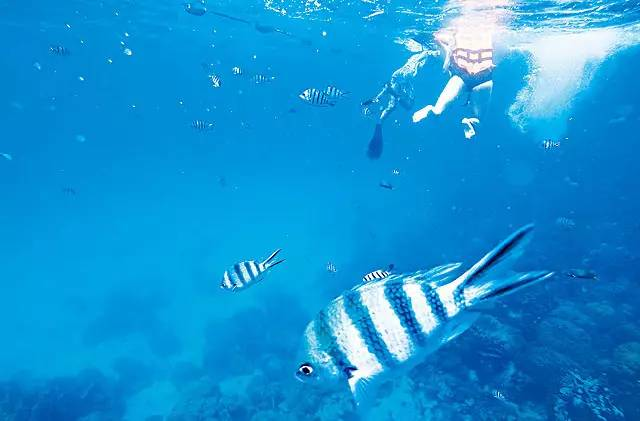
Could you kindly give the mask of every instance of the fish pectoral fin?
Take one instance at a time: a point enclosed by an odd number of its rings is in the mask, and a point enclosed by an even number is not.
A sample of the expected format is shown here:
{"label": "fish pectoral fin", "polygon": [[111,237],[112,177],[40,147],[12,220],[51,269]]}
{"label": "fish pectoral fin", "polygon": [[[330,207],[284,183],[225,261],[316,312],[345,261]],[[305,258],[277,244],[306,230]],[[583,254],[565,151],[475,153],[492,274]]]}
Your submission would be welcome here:
{"label": "fish pectoral fin", "polygon": [[[349,375],[348,382],[350,389],[355,401],[356,405],[360,405],[368,396],[368,391],[369,379],[366,377],[361,377],[355,368],[349,371]],[[345,368],[345,373],[347,370]]]}
{"label": "fish pectoral fin", "polygon": [[477,320],[481,313],[477,312],[468,311],[458,315],[452,320],[448,322],[449,326],[444,333],[441,339],[441,343],[444,344],[452,340],[470,328],[473,323]]}

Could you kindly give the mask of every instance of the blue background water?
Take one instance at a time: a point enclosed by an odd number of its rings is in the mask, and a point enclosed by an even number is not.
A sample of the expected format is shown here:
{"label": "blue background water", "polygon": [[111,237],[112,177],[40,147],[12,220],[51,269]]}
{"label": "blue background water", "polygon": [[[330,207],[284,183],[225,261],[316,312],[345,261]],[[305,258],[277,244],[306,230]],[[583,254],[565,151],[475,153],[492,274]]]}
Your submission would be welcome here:
{"label": "blue background water", "polygon": [[[536,236],[520,266],[560,271],[582,266],[599,272],[598,282],[558,278],[505,299],[470,331],[438,352],[381,396],[378,419],[595,419],[598,407],[605,419],[616,419],[614,404],[629,419],[639,419],[640,338],[637,282],[640,224],[636,165],[639,84],[635,75],[640,51],[633,46],[607,59],[561,118],[567,122],[560,149],[544,150],[535,129],[523,134],[505,115],[528,71],[525,56],[510,56],[496,69],[493,106],[477,140],[462,139],[457,108],[438,121],[412,126],[409,113],[398,112],[385,129],[386,149],[381,161],[368,161],[364,153],[375,122],[361,115],[358,103],[372,95],[408,56],[390,28],[369,24],[360,31],[337,23],[282,18],[255,5],[222,5],[224,11],[282,27],[311,41],[310,46],[278,34],[261,34],[246,25],[207,14],[201,17],[186,14],[181,5],[120,2],[51,4],[2,2],[3,53],[0,59],[0,152],[12,154],[13,160],[0,159],[0,327],[4,339],[0,354],[0,418],[21,420],[202,419],[352,419],[358,416],[345,391],[315,391],[293,381],[297,347],[305,324],[328,300],[356,283],[365,272],[392,263],[406,272],[452,261],[472,262],[518,226],[531,221],[537,224]],[[288,261],[260,285],[236,295],[217,288],[223,271],[238,260],[263,258],[279,247]],[[331,84],[353,92],[334,108],[311,108],[296,98],[302,89]],[[416,81],[417,104],[431,103],[447,80],[438,62],[429,62]],[[231,67],[277,77],[273,83],[257,85],[231,75]],[[222,89],[211,89],[201,62],[213,63],[223,78]],[[592,384],[575,404],[572,374]],[[215,122],[214,130],[203,134],[189,127],[196,118]],[[50,45],[64,45],[72,53],[64,58],[47,52]],[[574,220],[575,228],[556,223],[559,216]],[[390,192],[377,186],[384,179],[397,187]],[[326,262],[334,262],[339,272],[327,273]],[[124,55],[121,40],[134,54]],[[498,389],[506,399],[492,397]]]}

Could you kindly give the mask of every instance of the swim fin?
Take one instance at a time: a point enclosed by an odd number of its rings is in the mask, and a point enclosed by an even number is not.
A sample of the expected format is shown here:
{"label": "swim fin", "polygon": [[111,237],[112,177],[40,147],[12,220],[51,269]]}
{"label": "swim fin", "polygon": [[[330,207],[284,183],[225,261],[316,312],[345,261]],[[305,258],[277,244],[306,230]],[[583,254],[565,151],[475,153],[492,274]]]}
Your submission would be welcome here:
{"label": "swim fin", "polygon": [[373,160],[378,159],[381,157],[383,150],[383,142],[382,127],[382,123],[377,123],[375,128],[374,133],[369,143],[368,148],[367,154],[368,158]]}

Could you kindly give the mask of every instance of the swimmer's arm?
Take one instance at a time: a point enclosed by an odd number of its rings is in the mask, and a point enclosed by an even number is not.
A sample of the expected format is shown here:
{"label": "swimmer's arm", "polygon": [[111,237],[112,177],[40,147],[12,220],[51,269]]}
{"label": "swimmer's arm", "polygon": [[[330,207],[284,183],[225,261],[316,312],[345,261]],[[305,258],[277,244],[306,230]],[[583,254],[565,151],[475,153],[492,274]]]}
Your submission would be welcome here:
{"label": "swimmer's arm", "polygon": [[448,31],[439,31],[434,34],[434,37],[436,41],[442,48],[446,50],[450,50],[452,47],[453,43],[453,39],[451,35]]}
{"label": "swimmer's arm", "polygon": [[448,70],[452,53],[453,45],[453,40],[452,35],[445,31],[439,31],[435,33],[434,37],[437,42],[442,48],[444,50],[445,54],[443,62],[443,70]]}

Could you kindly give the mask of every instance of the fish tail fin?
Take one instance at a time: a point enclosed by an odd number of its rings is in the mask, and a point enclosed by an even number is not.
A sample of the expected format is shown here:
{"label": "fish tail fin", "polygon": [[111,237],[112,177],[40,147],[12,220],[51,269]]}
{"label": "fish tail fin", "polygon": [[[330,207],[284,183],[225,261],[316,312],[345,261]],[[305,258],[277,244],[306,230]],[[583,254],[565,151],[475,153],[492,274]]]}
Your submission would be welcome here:
{"label": "fish tail fin", "polygon": [[280,253],[281,249],[280,248],[276,250],[268,257],[262,262],[262,265],[266,268],[272,267],[284,261],[284,259],[276,262],[273,262],[274,258]]}
{"label": "fish tail fin", "polygon": [[285,262],[285,259],[282,259],[275,262],[267,264],[267,268],[271,268],[284,262]]}
{"label": "fish tail fin", "polygon": [[512,234],[482,258],[474,265],[450,284],[454,289],[453,294],[467,307],[479,302],[511,293],[519,289],[544,280],[552,276],[554,272],[542,271],[536,271],[506,275],[501,273],[505,267],[509,265],[522,254],[524,247],[528,242],[530,234],[534,227],[532,223],[521,228]]}

